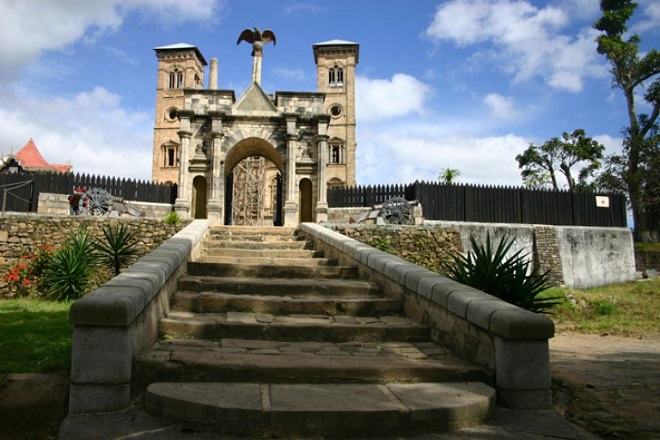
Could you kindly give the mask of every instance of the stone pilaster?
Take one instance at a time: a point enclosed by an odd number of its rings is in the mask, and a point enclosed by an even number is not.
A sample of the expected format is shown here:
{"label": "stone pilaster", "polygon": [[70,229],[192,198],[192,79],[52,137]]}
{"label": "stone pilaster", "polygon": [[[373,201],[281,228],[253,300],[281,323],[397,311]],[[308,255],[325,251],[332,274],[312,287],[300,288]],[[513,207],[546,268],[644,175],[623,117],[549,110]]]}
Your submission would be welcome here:
{"label": "stone pilaster", "polygon": [[207,206],[207,214],[210,225],[222,225],[224,222],[224,171],[225,153],[222,152],[222,144],[224,136],[222,121],[221,117],[213,117],[212,122],[212,149],[211,194]]}
{"label": "stone pilaster", "polygon": [[296,180],[296,158],[295,151],[297,138],[296,127],[297,118],[293,117],[286,118],[287,130],[287,145],[286,188],[286,196],[283,210],[284,212],[284,226],[297,226],[299,222],[298,217],[297,189]]}
{"label": "stone pilaster", "polygon": [[316,222],[326,222],[328,217],[328,212],[326,174],[326,169],[328,160],[327,156],[328,152],[328,136],[324,134],[317,135],[318,156],[317,187],[317,195],[316,218]]}
{"label": "stone pilaster", "polygon": [[190,218],[191,195],[191,186],[192,182],[190,180],[187,166],[190,156],[190,149],[192,133],[188,129],[190,125],[190,118],[181,116],[181,126],[187,129],[182,129],[177,132],[180,140],[179,159],[179,165],[180,169],[178,187],[178,196],[175,202],[175,211],[179,214],[182,219],[186,219]]}

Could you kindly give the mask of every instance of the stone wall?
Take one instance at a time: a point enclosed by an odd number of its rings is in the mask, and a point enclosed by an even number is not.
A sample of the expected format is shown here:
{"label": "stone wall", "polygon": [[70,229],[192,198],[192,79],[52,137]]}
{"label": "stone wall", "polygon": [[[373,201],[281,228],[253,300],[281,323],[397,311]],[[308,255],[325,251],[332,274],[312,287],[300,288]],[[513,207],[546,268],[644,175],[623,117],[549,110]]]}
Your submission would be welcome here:
{"label": "stone wall", "polygon": [[490,236],[493,243],[497,244],[503,236],[513,237],[514,241],[509,255],[519,251],[543,272],[548,271],[551,283],[572,288],[585,288],[632,281],[636,280],[635,261],[631,231],[626,228],[579,227],[563,226],[426,221],[421,226],[384,226],[338,223],[325,226],[364,243],[375,246],[438,273],[438,262],[454,248],[463,251],[470,248],[470,237],[474,235],[479,243],[485,243],[486,237]]}
{"label": "stone wall", "polygon": [[419,227],[360,225],[355,226],[340,224],[326,226],[358,241],[370,245],[438,273],[442,273],[440,267],[441,261],[445,261],[449,255],[456,251],[462,251],[462,246],[459,231],[453,228]]}
{"label": "stone wall", "polygon": [[0,216],[0,265],[14,265],[20,257],[34,254],[44,245],[59,246],[72,234],[85,229],[94,237],[102,237],[102,225],[123,223],[128,225],[132,230],[137,230],[138,246],[139,255],[144,255],[188,224],[183,222],[175,226],[166,224],[162,219],[132,218],[121,218],[70,216],[61,217],[51,216],[23,215]]}

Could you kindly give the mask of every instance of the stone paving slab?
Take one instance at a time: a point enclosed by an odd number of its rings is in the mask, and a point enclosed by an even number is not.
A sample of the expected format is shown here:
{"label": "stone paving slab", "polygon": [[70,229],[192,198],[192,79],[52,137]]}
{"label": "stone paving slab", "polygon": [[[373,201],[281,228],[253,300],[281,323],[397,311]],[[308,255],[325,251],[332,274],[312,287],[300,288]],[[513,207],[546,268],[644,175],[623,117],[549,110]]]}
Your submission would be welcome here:
{"label": "stone paving slab", "polygon": [[375,317],[356,317],[353,324],[341,323],[338,315],[293,315],[275,316],[273,322],[259,322],[257,318],[258,314],[233,312],[223,313],[196,313],[173,311],[168,317],[160,320],[159,329],[160,333],[175,338],[192,338],[213,339],[245,337],[243,338],[292,341],[364,342],[427,341],[430,337],[429,328],[411,321],[398,321],[392,322]]}
{"label": "stone paving slab", "polygon": [[238,295],[226,293],[212,292],[194,292],[178,291],[172,298],[172,310],[200,313],[217,313],[228,311],[276,314],[317,314],[340,315],[344,313],[348,315],[379,316],[400,313],[402,307],[400,301],[388,298],[370,296],[366,294],[361,298],[353,298],[330,296],[321,296],[315,297],[256,295],[242,294]]}
{"label": "stone paving slab", "polygon": [[[201,424],[221,432],[237,433],[264,438],[318,434],[331,437],[341,437],[349,433],[356,434],[363,433],[389,435],[402,432],[438,430],[475,424],[487,419],[494,407],[495,391],[482,383],[368,384],[272,384],[236,383],[154,383],[149,386],[145,400],[147,411],[192,426]],[[235,424],[239,413],[244,419],[242,424]],[[200,413],[214,418],[200,417]]]}
{"label": "stone paving slab", "polygon": [[413,343],[340,343],[264,341],[237,339],[223,339],[202,344],[198,341],[184,340],[163,340],[138,359],[136,376],[143,385],[159,381],[219,381],[250,382],[260,381],[273,383],[292,382],[336,382],[343,380],[354,382],[377,383],[382,380],[405,382],[453,381],[462,380],[492,383],[493,379],[489,373],[462,360],[439,348],[434,349],[427,343],[417,345]]}
{"label": "stone paving slab", "polygon": [[179,289],[185,291],[208,292],[220,292],[236,294],[271,296],[281,295],[292,296],[328,296],[335,295],[339,297],[363,297],[381,294],[381,290],[376,284],[358,280],[328,279],[319,280],[311,278],[307,279],[267,278],[224,277],[202,276],[189,276],[179,278],[178,285]]}
{"label": "stone paving slab", "polygon": [[280,265],[258,264],[244,264],[235,261],[227,263],[188,262],[188,267],[189,275],[208,276],[221,276],[251,278],[286,278],[290,279],[294,278],[299,279],[312,278],[317,279],[321,278],[344,279],[356,279],[358,272],[356,266],[320,265],[297,265],[288,267]]}
{"label": "stone paving slab", "polygon": [[[141,407],[136,406],[123,411],[105,413],[69,415],[60,429],[60,440],[136,439],[143,440],[245,440],[247,438],[229,434],[225,435],[187,430],[144,412]],[[564,419],[555,411],[514,411],[497,407],[492,418],[479,426],[438,433],[418,434],[406,434],[388,438],[399,440],[601,440],[600,438],[584,431]],[[297,440],[325,440],[322,436],[315,434]],[[359,436],[346,436],[342,440],[368,440]]]}

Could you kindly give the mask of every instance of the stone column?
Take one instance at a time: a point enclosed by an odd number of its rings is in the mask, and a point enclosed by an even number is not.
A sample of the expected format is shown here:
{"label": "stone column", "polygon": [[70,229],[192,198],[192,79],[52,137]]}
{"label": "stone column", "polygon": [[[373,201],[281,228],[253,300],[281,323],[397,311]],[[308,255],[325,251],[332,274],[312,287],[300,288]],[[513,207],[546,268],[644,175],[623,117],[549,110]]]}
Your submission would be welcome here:
{"label": "stone column", "polygon": [[179,168],[178,195],[175,201],[175,211],[179,214],[182,219],[190,219],[191,194],[192,196],[191,187],[192,183],[188,171],[188,164],[190,157],[190,149],[192,133],[190,130],[190,116],[181,111],[179,115],[181,124],[181,128],[177,133],[180,139],[179,158]]}
{"label": "stone column", "polygon": [[213,148],[212,154],[211,185],[211,193],[207,207],[207,215],[210,225],[222,225],[224,222],[224,161],[225,155],[222,151],[221,145],[224,137],[224,133],[218,130],[217,127],[222,130],[222,120],[213,120],[213,130],[211,134],[213,138],[212,142]]}
{"label": "stone column", "polygon": [[297,118],[293,117],[286,118],[287,128],[287,136],[286,185],[286,196],[283,210],[284,212],[284,225],[288,227],[298,225],[298,210],[296,176],[296,161],[295,152],[297,136],[296,129]]}
{"label": "stone column", "polygon": [[318,166],[316,182],[317,184],[317,195],[316,218],[316,222],[327,222],[328,213],[326,174],[328,147],[328,142],[329,136],[325,134],[320,134],[317,136],[318,156]]}
{"label": "stone column", "polygon": [[209,89],[214,90],[218,89],[218,59],[213,57],[210,61],[209,78]]}

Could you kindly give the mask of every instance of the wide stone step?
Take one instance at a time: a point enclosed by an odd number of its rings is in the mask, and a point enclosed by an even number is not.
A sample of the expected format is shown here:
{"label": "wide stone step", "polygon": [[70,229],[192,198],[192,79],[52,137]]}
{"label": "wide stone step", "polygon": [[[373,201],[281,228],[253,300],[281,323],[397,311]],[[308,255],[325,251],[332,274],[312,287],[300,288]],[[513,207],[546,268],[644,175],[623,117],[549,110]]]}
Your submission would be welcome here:
{"label": "wide stone step", "polygon": [[159,328],[160,333],[174,338],[219,340],[225,338],[234,338],[257,339],[276,341],[361,342],[422,342],[430,339],[430,331],[428,327],[414,323],[406,318],[393,316],[377,317],[367,317],[343,315],[278,315],[237,312],[196,314],[196,313],[172,311],[167,317],[160,320]]}
{"label": "wide stone step", "polygon": [[388,342],[368,343],[352,342],[338,343],[305,341],[296,342],[269,341],[225,338],[218,341],[163,339],[137,359],[135,375],[143,390],[148,384],[161,381],[176,382],[257,382],[280,383],[371,383],[394,382],[410,383],[421,382],[476,381],[492,384],[492,378],[482,369],[459,359],[452,355],[445,349],[432,342]]}
{"label": "wide stone step", "polygon": [[183,292],[179,291],[173,296],[172,305],[172,310],[200,313],[216,313],[229,311],[288,315],[293,314],[315,314],[365,316],[378,316],[401,313],[401,301],[387,298],[367,296],[363,298],[319,297],[305,297],[292,295],[288,296],[240,295],[210,292]]}
{"label": "wide stone step", "polygon": [[226,434],[257,438],[290,438],[303,437],[326,438],[388,437],[395,435],[435,432],[469,426],[486,420],[492,413],[495,403],[495,391],[482,383],[352,384],[187,383],[156,383],[149,386],[145,399],[146,410],[151,413],[179,423],[193,430],[206,429]]}
{"label": "wide stone step", "polygon": [[296,228],[276,227],[248,227],[234,226],[216,226],[209,229],[208,234],[209,238],[221,238],[226,240],[247,241],[257,241],[261,242],[289,240],[296,241],[304,239],[296,235]]}
{"label": "wide stone step", "polygon": [[223,256],[203,256],[203,262],[211,263],[230,264],[256,265],[301,266],[313,266],[336,265],[338,260],[334,259],[322,258],[293,258],[271,257],[245,257]]}
{"label": "wide stone step", "polygon": [[207,239],[204,244],[206,249],[230,248],[237,249],[277,250],[275,249],[299,250],[309,248],[310,244],[306,241],[302,240],[274,241],[245,241],[217,239]]}
{"label": "wide stone step", "polygon": [[298,265],[289,267],[278,265],[248,265],[242,264],[220,263],[188,262],[188,274],[198,276],[238,277],[249,278],[312,278],[355,279],[358,275],[358,271],[357,266],[315,265]]}
{"label": "wide stone step", "polygon": [[212,248],[204,250],[204,257],[215,257],[224,256],[237,258],[246,257],[251,258],[258,257],[275,259],[278,258],[284,258],[288,259],[295,258],[320,258],[324,255],[323,251],[299,249],[249,249],[227,248]]}
{"label": "wide stone step", "polygon": [[380,287],[376,284],[364,281],[335,279],[299,279],[277,278],[254,278],[199,276],[183,276],[178,281],[178,287],[181,291],[204,292],[217,292],[235,294],[274,296],[299,296],[332,297],[336,296],[347,297],[355,296],[359,298],[377,295],[381,293]]}

